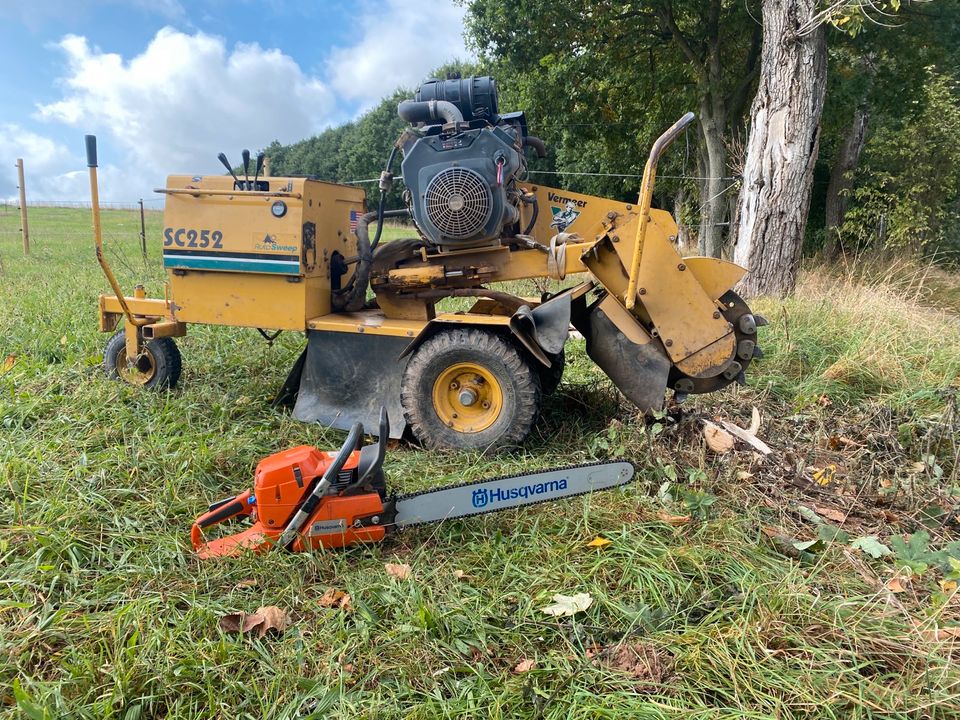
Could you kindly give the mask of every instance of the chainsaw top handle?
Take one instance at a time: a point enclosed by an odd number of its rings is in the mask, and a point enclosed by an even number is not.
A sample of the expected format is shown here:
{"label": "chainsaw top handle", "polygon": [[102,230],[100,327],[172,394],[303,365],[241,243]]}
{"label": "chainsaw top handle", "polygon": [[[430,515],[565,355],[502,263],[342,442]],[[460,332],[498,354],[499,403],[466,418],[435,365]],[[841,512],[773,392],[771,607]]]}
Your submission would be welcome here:
{"label": "chainsaw top handle", "polygon": [[330,487],[333,479],[337,476],[350,456],[358,447],[363,435],[363,424],[357,421],[350,428],[346,440],[331,463],[327,467],[321,479],[314,487],[312,491],[290,520],[276,544],[277,547],[286,548],[291,545]]}

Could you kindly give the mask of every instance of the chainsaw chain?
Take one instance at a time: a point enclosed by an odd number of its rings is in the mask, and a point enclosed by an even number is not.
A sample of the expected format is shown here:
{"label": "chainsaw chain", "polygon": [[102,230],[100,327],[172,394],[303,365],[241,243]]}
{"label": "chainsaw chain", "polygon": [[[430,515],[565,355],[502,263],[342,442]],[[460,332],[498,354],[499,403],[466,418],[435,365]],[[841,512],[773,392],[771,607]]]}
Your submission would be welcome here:
{"label": "chainsaw chain", "polygon": [[[448,520],[456,520],[475,516],[525,508],[541,504],[566,500],[595,492],[601,492],[624,487],[636,481],[638,477],[638,470],[636,465],[630,460],[623,458],[613,458],[590,463],[576,464],[540,469],[529,472],[501,476],[494,478],[488,478],[419,491],[404,495],[391,497],[388,501],[392,503],[392,517],[390,522],[383,525],[394,525],[396,529],[404,529],[418,527]],[[598,490],[590,489],[566,495],[560,498],[548,498],[537,500],[514,507],[483,509],[468,513],[461,514],[441,520],[433,520],[396,526],[393,520],[396,515],[396,506],[398,502],[409,500],[424,495],[471,486],[504,481],[527,476],[532,474],[588,468],[604,465],[609,465],[615,463],[628,463],[634,470],[633,478],[622,484]]]}

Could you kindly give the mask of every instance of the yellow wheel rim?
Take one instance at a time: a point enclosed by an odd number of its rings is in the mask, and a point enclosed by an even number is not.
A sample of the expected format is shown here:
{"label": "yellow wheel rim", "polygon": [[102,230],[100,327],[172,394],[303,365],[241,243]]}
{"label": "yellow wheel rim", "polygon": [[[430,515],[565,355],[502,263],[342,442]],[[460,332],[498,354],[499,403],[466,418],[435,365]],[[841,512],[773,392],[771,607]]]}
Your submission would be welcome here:
{"label": "yellow wheel rim", "polygon": [[451,366],[441,373],[434,383],[432,397],[435,410],[441,421],[456,432],[465,433],[478,433],[490,427],[498,418],[503,406],[503,394],[500,384],[490,371],[476,363],[463,362]]}
{"label": "yellow wheel rim", "polygon": [[117,372],[121,379],[133,385],[141,386],[146,384],[156,375],[156,363],[151,353],[145,349],[133,364],[128,364],[126,351],[125,347],[119,351],[116,360]]}

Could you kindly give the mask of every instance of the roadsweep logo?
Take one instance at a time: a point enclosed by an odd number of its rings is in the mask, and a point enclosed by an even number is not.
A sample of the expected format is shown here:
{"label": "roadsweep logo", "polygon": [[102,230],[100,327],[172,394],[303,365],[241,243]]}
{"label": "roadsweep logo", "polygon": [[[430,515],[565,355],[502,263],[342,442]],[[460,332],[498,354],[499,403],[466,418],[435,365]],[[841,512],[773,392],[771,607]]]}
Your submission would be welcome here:
{"label": "roadsweep logo", "polygon": [[566,490],[568,486],[567,478],[511,488],[478,488],[472,492],[472,504],[474,508],[483,508],[498,502],[529,498],[544,494],[548,494]]}

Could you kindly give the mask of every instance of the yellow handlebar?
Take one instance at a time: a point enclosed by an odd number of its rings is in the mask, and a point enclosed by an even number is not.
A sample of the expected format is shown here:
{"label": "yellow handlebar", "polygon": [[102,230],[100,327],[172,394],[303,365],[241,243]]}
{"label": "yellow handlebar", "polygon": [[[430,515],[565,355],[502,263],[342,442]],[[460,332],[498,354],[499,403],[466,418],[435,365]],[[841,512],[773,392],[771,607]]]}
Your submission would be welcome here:
{"label": "yellow handlebar", "polygon": [[659,137],[653,145],[644,170],[638,202],[640,209],[640,216],[635,241],[627,291],[625,299],[625,306],[629,310],[635,306],[640,263],[647,225],[649,217],[658,160],[666,149],[695,118],[694,112],[688,112]]}

